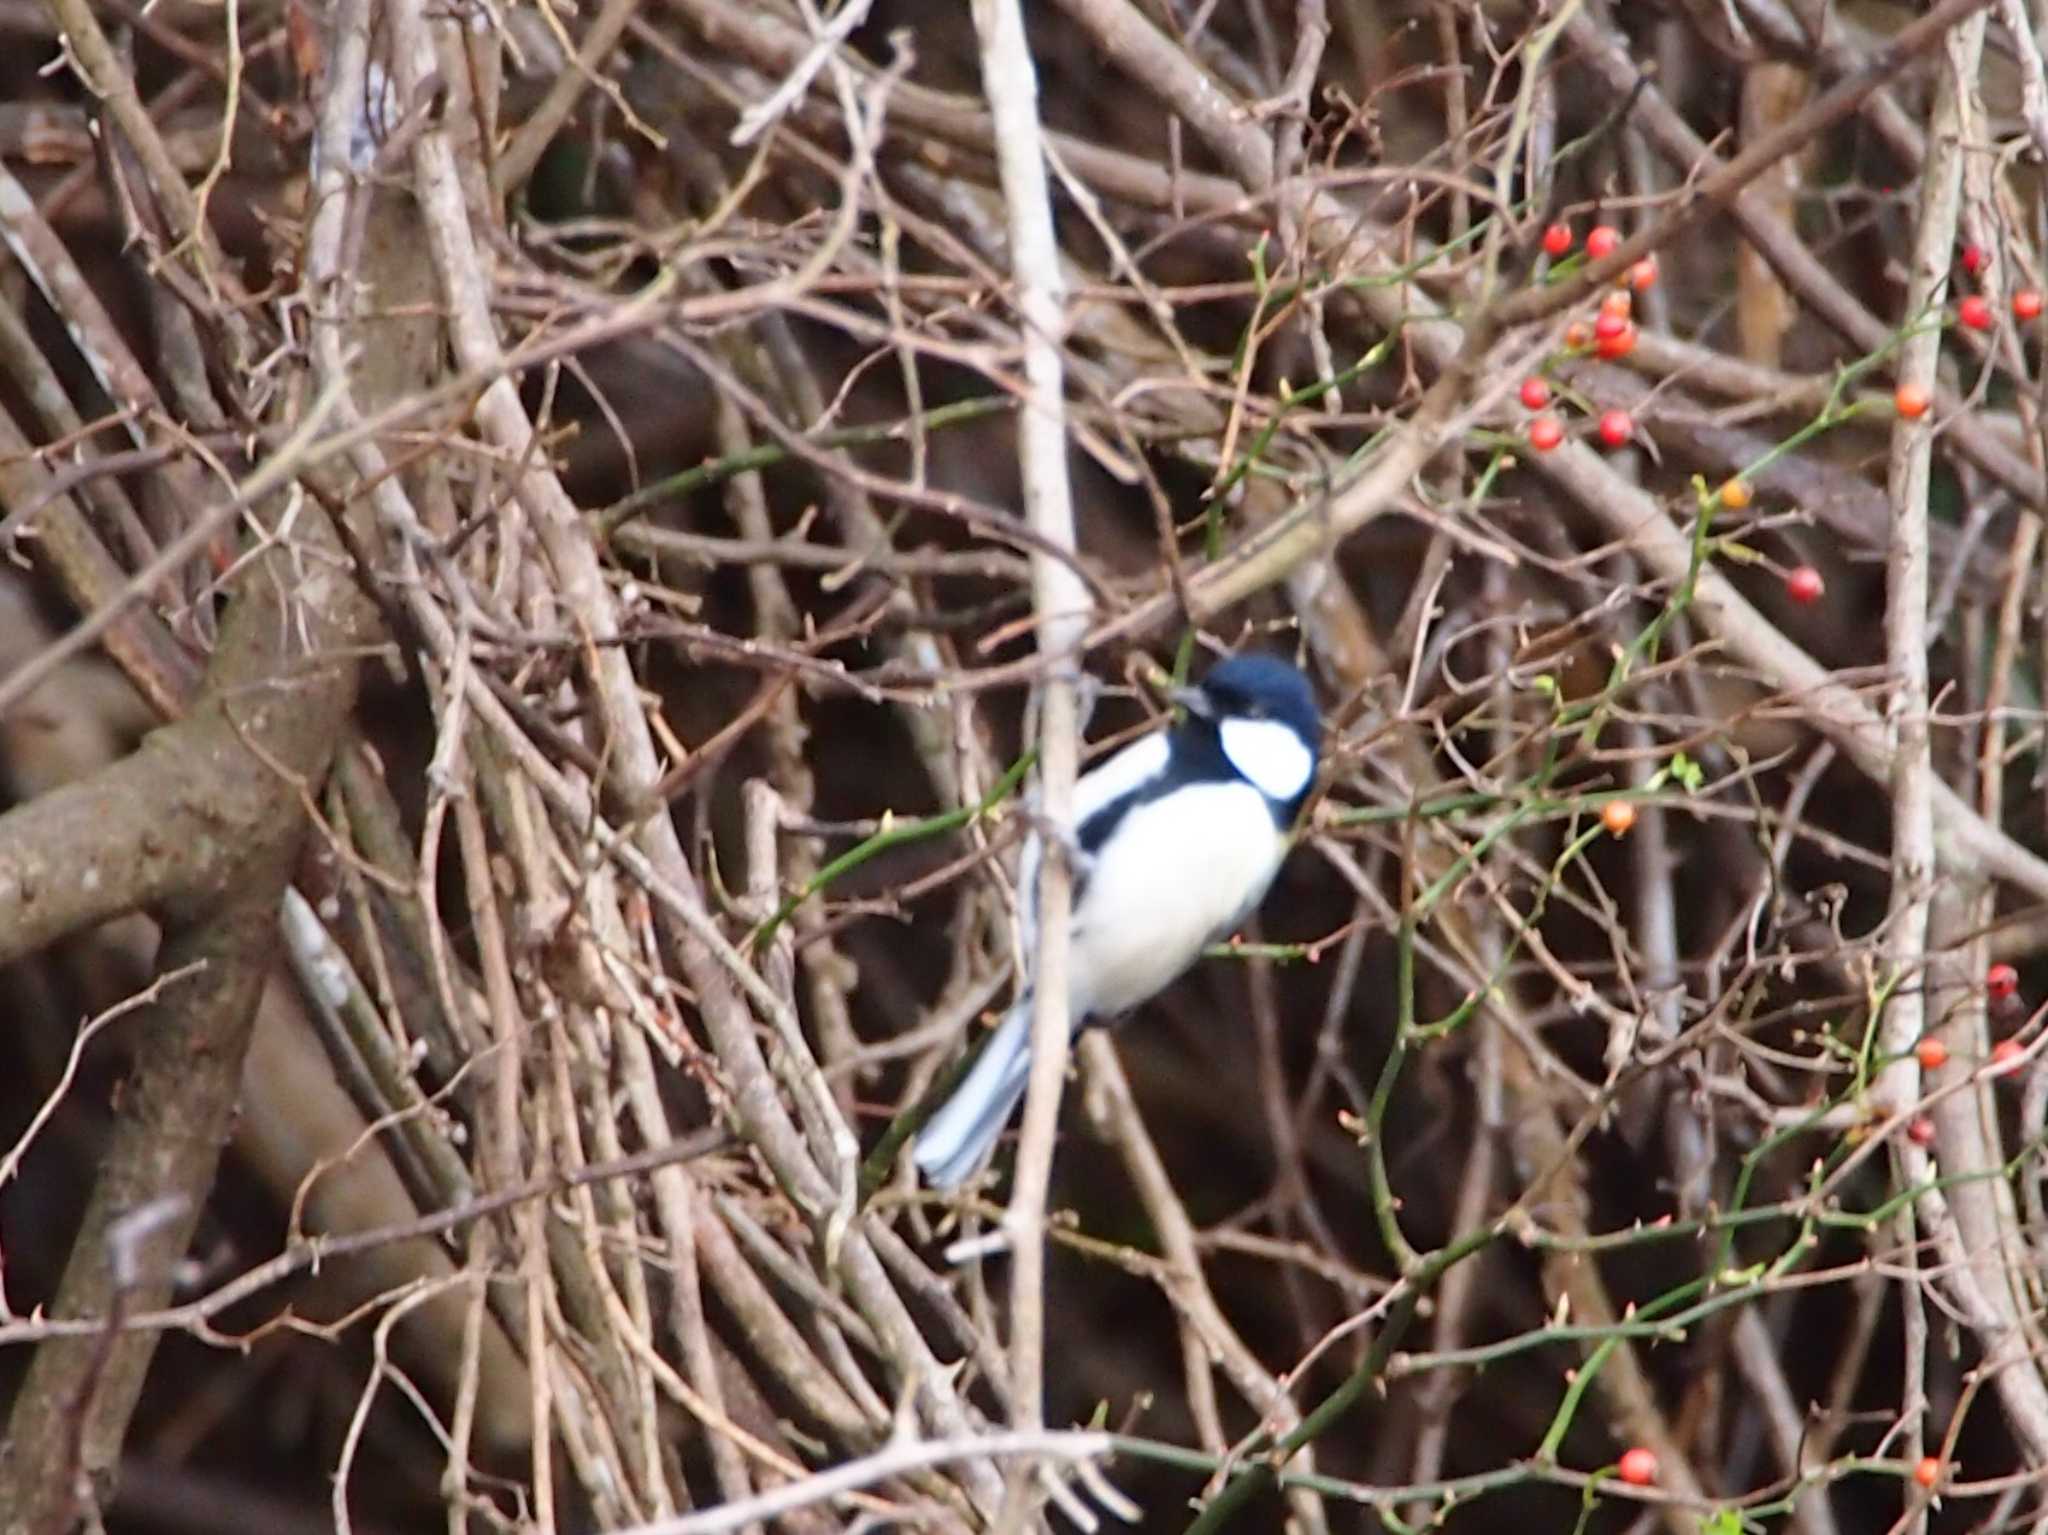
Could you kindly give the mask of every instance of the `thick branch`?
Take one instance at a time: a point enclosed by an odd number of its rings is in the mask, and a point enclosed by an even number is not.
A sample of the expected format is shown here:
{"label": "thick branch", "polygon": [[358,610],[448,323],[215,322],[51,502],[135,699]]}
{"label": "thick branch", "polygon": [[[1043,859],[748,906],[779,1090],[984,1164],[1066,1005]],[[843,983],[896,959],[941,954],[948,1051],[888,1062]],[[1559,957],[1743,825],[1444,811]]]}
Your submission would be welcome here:
{"label": "thick branch", "polygon": [[[105,1314],[116,1294],[107,1251],[109,1227],[144,1203],[174,1196],[182,1213],[160,1226],[125,1297],[143,1310],[161,1305],[209,1190],[230,1124],[254,1010],[274,957],[277,906],[305,828],[303,788],[322,777],[355,696],[355,663],[322,658],[353,653],[371,633],[367,606],[329,561],[298,563],[282,546],[246,569],[200,705],[130,758],[72,789],[57,791],[0,818],[0,870],[20,920],[0,916],[6,955],[24,954],[101,916],[144,903],[162,908],[167,934],[159,970],[200,965],[193,981],[170,988],[138,1056],[104,1166],[52,1311],[58,1315]],[[6,1532],[40,1530],[69,1504],[72,1477],[52,1474],[76,1453],[76,1468],[97,1481],[112,1470],[157,1337],[141,1332],[120,1337],[95,1369],[96,1344],[53,1339],[39,1348],[0,1449],[0,1507],[10,1511]]]}

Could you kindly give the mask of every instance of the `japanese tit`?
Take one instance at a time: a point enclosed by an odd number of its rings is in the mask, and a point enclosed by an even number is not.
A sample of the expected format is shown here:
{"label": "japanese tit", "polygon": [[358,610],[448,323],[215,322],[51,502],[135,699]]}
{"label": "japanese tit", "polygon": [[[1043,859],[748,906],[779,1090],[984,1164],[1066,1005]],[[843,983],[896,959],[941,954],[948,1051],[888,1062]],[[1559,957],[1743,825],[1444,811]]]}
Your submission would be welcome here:
{"label": "japanese tit", "polygon": [[[1069,954],[1069,1003],[1073,1024],[1111,1020],[1157,994],[1191,965],[1208,945],[1233,931],[1257,907],[1284,860],[1288,834],[1314,780],[1318,760],[1319,718],[1310,682],[1293,664],[1250,653],[1218,663],[1199,686],[1176,695],[1186,712],[1178,725],[1139,739],[1081,777],[1074,788],[1073,826],[1078,857]],[[944,1190],[964,1182],[988,1156],[1024,1094],[1030,1072],[1031,987],[1028,981],[968,1073],[915,1138],[913,1160],[930,1185]],[[1033,948],[1039,844],[1035,834],[1022,855],[1020,886],[1027,964]]]}

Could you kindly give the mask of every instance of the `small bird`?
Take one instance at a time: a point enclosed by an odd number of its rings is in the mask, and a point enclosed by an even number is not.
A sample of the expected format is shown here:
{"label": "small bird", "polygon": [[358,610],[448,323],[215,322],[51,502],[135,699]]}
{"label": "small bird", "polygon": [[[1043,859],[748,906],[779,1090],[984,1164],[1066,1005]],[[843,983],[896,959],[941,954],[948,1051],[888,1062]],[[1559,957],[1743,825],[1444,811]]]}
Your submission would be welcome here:
{"label": "small bird", "polygon": [[[1112,1019],[1153,997],[1192,965],[1206,946],[1234,930],[1256,909],[1284,860],[1290,830],[1317,773],[1320,724],[1311,684],[1298,668],[1275,657],[1249,653],[1219,662],[1199,686],[1174,695],[1186,712],[1180,723],[1128,745],[1076,781],[1073,810],[1076,869],[1069,958],[1069,1000],[1072,1025]],[[1028,982],[960,1084],[915,1137],[913,1160],[930,1185],[944,1190],[963,1183],[988,1156],[1025,1092],[1030,1070],[1032,993]],[[1020,870],[1027,962],[1031,953],[1040,845],[1036,835],[1027,843]]]}

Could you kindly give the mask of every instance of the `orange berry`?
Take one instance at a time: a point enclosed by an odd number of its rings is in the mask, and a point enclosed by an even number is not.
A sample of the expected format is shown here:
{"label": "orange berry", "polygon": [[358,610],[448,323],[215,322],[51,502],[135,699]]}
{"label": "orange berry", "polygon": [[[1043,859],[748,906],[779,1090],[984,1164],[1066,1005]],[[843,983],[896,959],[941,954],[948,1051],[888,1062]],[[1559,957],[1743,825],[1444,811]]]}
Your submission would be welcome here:
{"label": "orange berry", "polygon": [[1628,269],[1627,280],[1632,288],[1638,291],[1646,290],[1655,285],[1659,276],[1659,270],[1655,257],[1646,257],[1637,261]]}
{"label": "orange berry", "polygon": [[1629,354],[1635,347],[1639,333],[1634,323],[1625,323],[1617,335],[1600,338],[1596,345],[1597,356],[1605,360],[1617,360]]}
{"label": "orange berry", "polygon": [[2041,292],[2031,288],[2023,288],[2014,292],[2011,299],[2011,306],[2015,319],[2024,322],[2033,321],[2042,314],[2044,305]]}
{"label": "orange berry", "polygon": [[1617,1464],[1617,1477],[1628,1485],[1640,1487],[1653,1484],[1657,1478],[1658,1464],[1654,1452],[1643,1446],[1634,1446],[1623,1453]]}
{"label": "orange berry", "polygon": [[1957,318],[1966,327],[1980,331],[1990,330],[1994,322],[1993,312],[1987,299],[1978,294],[1969,294],[1958,303]]}
{"label": "orange berry", "polygon": [[2023,1048],[2017,1039],[2008,1038],[1998,1041],[1993,1048],[1990,1057],[1994,1075],[2006,1075],[2020,1067]]}
{"label": "orange berry", "polygon": [[1603,315],[1615,315],[1626,320],[1632,312],[1632,298],[1627,290],[1611,291],[1602,297],[1600,310]]}
{"label": "orange berry", "polygon": [[1542,246],[1545,252],[1553,258],[1563,257],[1569,251],[1574,243],[1572,233],[1568,224],[1559,221],[1547,227],[1542,236]]}
{"label": "orange berry", "polygon": [[1931,1489],[1941,1480],[1944,1469],[1943,1463],[1936,1457],[1928,1456],[1920,1459],[1913,1468],[1913,1479],[1922,1488]]}
{"label": "orange berry", "polygon": [[1949,1058],[1949,1050],[1945,1043],[1937,1038],[1929,1037],[1921,1040],[1916,1047],[1915,1053],[1919,1064],[1923,1069],[1930,1071],[1936,1070],[1945,1065]]}
{"label": "orange berry", "polygon": [[1894,399],[1895,409],[1898,415],[1909,420],[1921,418],[1927,411],[1931,402],[1928,392],[1925,388],[1912,384],[1901,384],[1896,389]]}
{"label": "orange berry", "polygon": [[1590,231],[1585,242],[1587,255],[1591,260],[1598,261],[1611,254],[1620,242],[1620,232],[1611,226],[1599,225]]}
{"label": "orange berry", "polygon": [[1720,488],[1718,496],[1722,505],[1732,510],[1743,510],[1751,504],[1753,497],[1752,489],[1746,481],[1738,477],[1729,479]]}
{"label": "orange berry", "polygon": [[1583,350],[1592,342],[1591,329],[1583,322],[1575,321],[1568,324],[1564,333],[1564,344],[1568,349]]}
{"label": "orange berry", "polygon": [[1527,434],[1531,447],[1539,452],[1547,452],[1559,446],[1564,436],[1562,425],[1553,415],[1539,415],[1530,422]]}
{"label": "orange berry", "polygon": [[1609,834],[1618,838],[1624,836],[1632,829],[1636,819],[1636,809],[1633,803],[1625,800],[1613,800],[1602,806],[1601,819],[1604,828]]}

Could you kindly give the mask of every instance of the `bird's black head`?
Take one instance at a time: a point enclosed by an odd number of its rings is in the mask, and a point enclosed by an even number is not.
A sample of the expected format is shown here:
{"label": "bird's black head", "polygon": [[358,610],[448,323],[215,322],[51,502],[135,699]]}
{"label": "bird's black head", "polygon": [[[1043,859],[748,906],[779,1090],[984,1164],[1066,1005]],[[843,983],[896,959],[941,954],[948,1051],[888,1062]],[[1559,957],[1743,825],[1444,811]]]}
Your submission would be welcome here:
{"label": "bird's black head", "polygon": [[1250,653],[1226,658],[1211,669],[1197,690],[1207,699],[1211,716],[1220,719],[1228,717],[1275,720],[1292,728],[1313,749],[1320,735],[1320,719],[1311,683],[1300,670],[1285,660],[1266,654]]}
{"label": "bird's black head", "polygon": [[1288,819],[1298,808],[1314,779],[1321,726],[1312,686],[1302,671],[1278,657],[1256,653],[1229,657],[1212,668],[1199,686],[1182,695],[1191,713],[1190,727],[1214,741],[1229,769],[1261,789]]}

